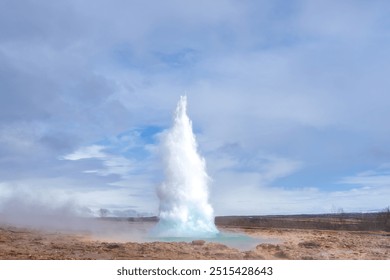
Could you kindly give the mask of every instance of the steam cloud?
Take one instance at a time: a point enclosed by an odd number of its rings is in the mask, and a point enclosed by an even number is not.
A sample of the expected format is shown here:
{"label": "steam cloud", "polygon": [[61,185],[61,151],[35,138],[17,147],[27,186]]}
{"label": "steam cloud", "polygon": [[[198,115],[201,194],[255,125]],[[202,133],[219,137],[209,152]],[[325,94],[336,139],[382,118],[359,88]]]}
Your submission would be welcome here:
{"label": "steam cloud", "polygon": [[218,234],[214,221],[213,209],[208,202],[208,184],[209,178],[206,172],[205,165],[205,160],[198,154],[196,140],[192,130],[192,124],[186,112],[187,99],[182,95],[175,111],[173,127],[162,136],[161,147],[165,169],[165,181],[157,190],[158,196],[160,200],[159,215],[160,220],[152,232],[153,235],[161,237],[212,237]]}

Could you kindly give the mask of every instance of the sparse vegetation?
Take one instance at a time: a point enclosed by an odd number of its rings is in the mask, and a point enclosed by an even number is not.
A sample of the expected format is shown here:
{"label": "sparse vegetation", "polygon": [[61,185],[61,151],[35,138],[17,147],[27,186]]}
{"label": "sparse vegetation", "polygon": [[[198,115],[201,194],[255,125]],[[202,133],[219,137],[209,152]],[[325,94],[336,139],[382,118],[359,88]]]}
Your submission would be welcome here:
{"label": "sparse vegetation", "polygon": [[338,222],[342,224],[345,223],[346,214],[343,208],[339,208],[337,212],[337,216]]}
{"label": "sparse vegetation", "polygon": [[383,227],[385,231],[390,231],[390,206],[388,206],[388,207],[384,209],[380,212],[379,211],[377,219],[379,224],[379,225]]}
{"label": "sparse vegetation", "polygon": [[251,228],[285,228],[308,229],[337,230],[360,231],[390,231],[390,207],[388,207],[379,212],[371,213],[347,213],[340,207],[337,212],[330,214],[308,215],[294,215],[280,216],[282,215],[260,216],[242,217],[238,216],[216,217],[216,224],[218,225],[233,226]]}

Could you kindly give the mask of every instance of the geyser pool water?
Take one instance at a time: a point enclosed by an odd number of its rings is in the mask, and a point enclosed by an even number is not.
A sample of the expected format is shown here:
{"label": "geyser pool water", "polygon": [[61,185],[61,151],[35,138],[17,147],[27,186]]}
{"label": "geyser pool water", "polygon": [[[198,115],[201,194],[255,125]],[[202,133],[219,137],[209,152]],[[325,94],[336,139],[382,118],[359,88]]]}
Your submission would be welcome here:
{"label": "geyser pool water", "polygon": [[[252,237],[245,234],[232,232],[220,232],[212,237],[206,237],[201,239],[207,242],[219,243],[241,250],[250,250],[255,248],[258,244],[266,242],[269,243],[275,243],[276,241],[272,239],[265,239],[256,237]],[[157,239],[152,239],[153,241],[172,242],[190,242],[197,238],[194,237],[161,237]]]}
{"label": "geyser pool water", "polygon": [[151,232],[152,236],[163,238],[212,238],[217,236],[219,232],[214,223],[214,217],[213,210],[208,201],[208,188],[209,178],[206,172],[205,161],[197,151],[197,143],[192,130],[192,124],[186,112],[187,101],[186,96],[181,96],[176,109],[172,128],[165,132],[162,137],[161,146],[162,157],[164,166],[165,180],[160,186],[157,191],[160,202],[159,211],[159,221],[155,228]]}

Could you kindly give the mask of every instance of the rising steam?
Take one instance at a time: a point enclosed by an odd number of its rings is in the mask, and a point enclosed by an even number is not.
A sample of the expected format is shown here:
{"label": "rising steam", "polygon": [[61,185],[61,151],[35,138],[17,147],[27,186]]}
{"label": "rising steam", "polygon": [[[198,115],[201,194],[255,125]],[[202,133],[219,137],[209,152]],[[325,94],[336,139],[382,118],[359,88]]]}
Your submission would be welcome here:
{"label": "rising steam", "polygon": [[208,202],[208,184],[209,178],[206,172],[205,165],[205,160],[197,153],[197,145],[195,137],[192,131],[192,124],[186,113],[187,98],[182,96],[177,106],[174,119],[173,127],[164,134],[161,143],[161,147],[165,172],[165,181],[158,189],[158,196],[160,200],[159,215],[159,222],[153,231],[153,234],[160,237],[210,237],[215,236],[218,232],[214,223],[213,209]]}

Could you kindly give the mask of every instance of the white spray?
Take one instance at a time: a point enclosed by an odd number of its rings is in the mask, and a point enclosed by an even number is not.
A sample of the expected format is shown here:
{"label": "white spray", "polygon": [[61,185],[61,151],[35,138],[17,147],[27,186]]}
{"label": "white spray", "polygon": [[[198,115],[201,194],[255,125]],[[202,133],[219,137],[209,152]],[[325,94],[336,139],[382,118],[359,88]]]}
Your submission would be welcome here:
{"label": "white spray", "polygon": [[185,96],[181,96],[175,112],[173,127],[164,134],[162,138],[161,145],[164,167],[165,165],[165,181],[158,189],[158,196],[160,200],[159,215],[159,222],[152,233],[160,237],[214,237],[218,232],[214,223],[213,209],[208,202],[208,184],[209,178],[206,172],[205,165],[205,160],[198,154],[196,140],[192,130],[192,124],[186,113],[187,100]]}

